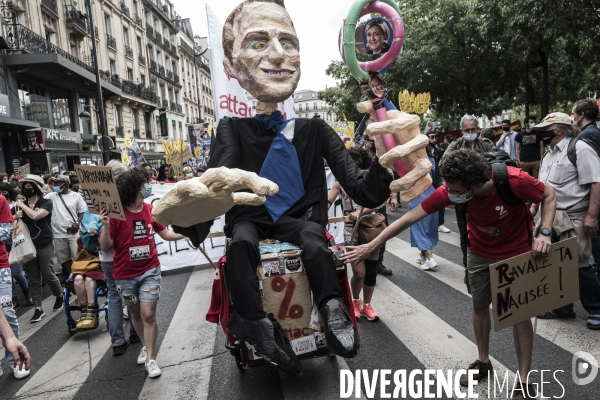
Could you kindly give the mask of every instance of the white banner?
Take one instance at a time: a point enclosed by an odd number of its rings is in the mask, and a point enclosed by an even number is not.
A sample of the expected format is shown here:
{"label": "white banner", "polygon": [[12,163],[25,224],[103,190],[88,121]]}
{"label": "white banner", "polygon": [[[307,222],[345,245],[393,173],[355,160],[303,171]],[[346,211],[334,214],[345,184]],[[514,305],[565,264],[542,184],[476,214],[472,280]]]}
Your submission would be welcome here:
{"label": "white banner", "polygon": [[[164,241],[158,234],[155,234],[155,242],[161,265],[162,270],[169,270],[191,266],[195,266],[209,263],[206,257],[196,248],[189,242],[182,240],[171,242]],[[216,263],[223,254],[225,247],[225,237],[210,239],[206,239],[202,245],[211,260]],[[154,204],[168,192],[175,184],[154,184],[152,187],[152,195],[148,198],[144,200],[148,203]],[[337,223],[326,226],[328,230],[334,237],[336,243],[343,243],[343,223]],[[210,232],[223,232],[225,221],[225,216],[216,218]],[[342,216],[342,210],[341,201],[336,201],[329,211],[329,217]],[[326,168],[327,186],[329,192],[336,180],[329,169],[330,168]]]}
{"label": "white banner", "polygon": [[[247,98],[246,91],[242,88],[237,80],[228,75],[224,68],[224,53],[222,45],[222,31],[223,27],[218,20],[216,16],[206,3],[206,9],[208,25],[208,45],[210,53],[210,58],[214,98],[216,106],[216,119],[217,123],[224,117],[252,117],[254,113],[251,102]],[[285,101],[279,104],[279,109],[283,114],[285,119],[296,118],[294,107],[293,96]]]}

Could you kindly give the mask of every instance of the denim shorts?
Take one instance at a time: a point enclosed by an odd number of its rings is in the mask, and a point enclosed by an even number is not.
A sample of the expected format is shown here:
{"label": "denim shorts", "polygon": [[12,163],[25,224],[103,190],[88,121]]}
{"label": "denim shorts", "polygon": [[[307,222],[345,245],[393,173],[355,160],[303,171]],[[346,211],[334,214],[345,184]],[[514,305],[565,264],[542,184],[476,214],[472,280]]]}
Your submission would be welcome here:
{"label": "denim shorts", "polygon": [[159,264],[158,266],[147,271],[143,274],[135,278],[124,280],[115,280],[116,288],[120,295],[125,306],[131,306],[137,303],[137,301],[151,303],[159,301],[162,280],[161,275],[161,268]]}

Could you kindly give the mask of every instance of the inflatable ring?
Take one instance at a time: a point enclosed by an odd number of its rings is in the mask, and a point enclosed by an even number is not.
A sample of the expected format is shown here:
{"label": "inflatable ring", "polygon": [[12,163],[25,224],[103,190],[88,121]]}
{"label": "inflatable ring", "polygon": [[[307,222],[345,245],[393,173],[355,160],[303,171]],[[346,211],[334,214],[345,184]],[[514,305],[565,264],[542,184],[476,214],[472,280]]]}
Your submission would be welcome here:
{"label": "inflatable ring", "polygon": [[[345,58],[345,62],[354,78],[358,80],[369,80],[368,72],[378,72],[391,65],[402,49],[404,37],[404,27],[398,6],[394,0],[357,0],[351,7],[343,28],[343,51]],[[372,13],[378,13],[384,15],[392,25],[393,33],[393,42],[386,54],[377,60],[366,62],[358,62],[354,46],[355,34],[355,27],[360,17]]]}

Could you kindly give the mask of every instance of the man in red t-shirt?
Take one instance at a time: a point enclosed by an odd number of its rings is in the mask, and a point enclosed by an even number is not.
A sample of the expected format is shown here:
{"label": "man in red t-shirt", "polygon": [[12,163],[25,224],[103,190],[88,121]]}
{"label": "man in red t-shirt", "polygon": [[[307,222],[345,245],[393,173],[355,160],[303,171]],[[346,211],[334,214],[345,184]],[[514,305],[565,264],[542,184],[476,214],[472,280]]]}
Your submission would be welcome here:
{"label": "man in red t-shirt", "polygon": [[[509,186],[516,197],[536,203],[542,203],[540,235],[530,244],[528,238],[528,230],[532,229],[533,219],[528,207],[522,206],[513,207],[503,201],[497,191],[491,166],[483,155],[471,149],[460,149],[449,155],[441,166],[441,173],[445,184],[434,191],[430,197],[388,227],[372,242],[358,247],[346,246],[349,251],[343,258],[346,262],[362,260],[374,249],[427,216],[449,205],[466,203],[469,246],[466,271],[473,303],[473,322],[479,357],[468,369],[479,370],[473,377],[478,381],[487,377],[492,368],[489,356],[489,337],[491,326],[489,307],[491,300],[489,265],[533,250],[533,257],[548,253],[551,243],[550,232],[555,214],[556,200],[554,190],[518,168],[507,167]],[[533,340],[533,328],[529,319],[513,326],[520,376],[525,378],[530,370]],[[535,388],[530,384],[515,391],[517,398],[534,398]],[[468,386],[468,375],[464,374],[460,380],[461,385]]]}
{"label": "man in red t-shirt", "polygon": [[152,194],[152,187],[149,183],[151,178],[151,174],[139,168],[133,168],[118,176],[116,183],[120,198],[124,208],[125,221],[108,217],[107,211],[103,208],[101,214],[103,230],[100,240],[100,244],[103,252],[114,250],[113,263],[113,278],[124,303],[128,308],[132,323],[142,342],[143,347],[137,360],[138,365],[144,364],[150,378],[158,378],[162,373],[155,360],[155,348],[158,331],[156,319],[156,307],[160,296],[161,284],[161,268],[154,241],[155,232],[164,240],[171,241],[182,240],[184,236],[174,233],[155,221],[152,215],[152,205],[143,202]]}

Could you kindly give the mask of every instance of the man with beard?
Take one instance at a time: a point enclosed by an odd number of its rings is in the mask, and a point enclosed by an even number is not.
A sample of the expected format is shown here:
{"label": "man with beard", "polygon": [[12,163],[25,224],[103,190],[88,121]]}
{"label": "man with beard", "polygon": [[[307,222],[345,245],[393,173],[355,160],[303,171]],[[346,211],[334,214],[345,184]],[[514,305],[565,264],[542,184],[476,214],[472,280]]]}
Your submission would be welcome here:
{"label": "man with beard", "polygon": [[[323,158],[348,195],[361,205],[372,208],[380,206],[389,196],[390,174],[377,162],[373,162],[367,174],[363,175],[348,153],[338,135],[321,118],[284,120],[276,105],[289,98],[296,89],[300,76],[299,42],[292,22],[282,0],[247,0],[239,5],[229,16],[223,28],[224,66],[230,76],[237,79],[242,87],[258,100],[255,118],[223,118],[219,124],[219,133],[212,144],[209,168],[203,178],[217,174],[214,168],[225,167],[254,173],[277,184],[280,190],[269,188],[265,205],[234,205],[226,214],[225,234],[232,238],[227,257],[226,280],[234,308],[226,328],[240,340],[250,343],[263,358],[288,373],[301,375],[301,366],[291,347],[280,340],[276,322],[267,316],[262,306],[256,269],[260,259],[257,241],[270,237],[297,245],[303,249],[302,259],[320,315],[320,324],[326,336],[326,342],[331,352],[343,357],[355,357],[359,348],[359,339],[343,300],[331,253],[328,249],[324,228],[327,223],[327,189]],[[175,231],[186,234],[197,247],[206,237],[212,221],[185,228],[174,226]],[[196,196],[187,206],[204,211],[191,218],[206,221],[206,208],[202,202],[211,197]],[[166,215],[172,211],[159,205],[155,210],[156,220],[167,221]],[[177,193],[200,183],[196,179],[177,184]],[[183,196],[172,191],[166,197],[172,194],[170,204],[187,201]],[[215,197],[222,191],[206,179],[206,186],[210,185]],[[217,173],[238,174],[237,170],[222,170]]]}

